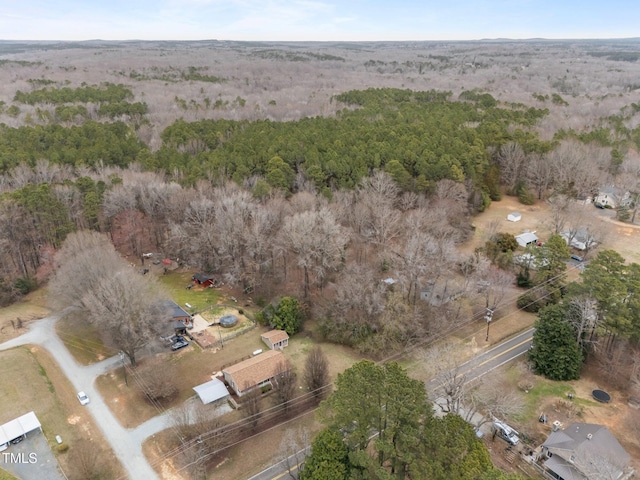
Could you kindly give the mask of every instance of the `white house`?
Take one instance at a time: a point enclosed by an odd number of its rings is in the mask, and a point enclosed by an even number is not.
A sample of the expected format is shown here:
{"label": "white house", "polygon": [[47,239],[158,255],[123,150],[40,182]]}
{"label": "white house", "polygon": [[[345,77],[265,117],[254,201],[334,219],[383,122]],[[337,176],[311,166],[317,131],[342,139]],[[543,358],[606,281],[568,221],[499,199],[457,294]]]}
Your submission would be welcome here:
{"label": "white house", "polygon": [[630,205],[631,201],[629,191],[625,192],[620,189],[613,186],[606,186],[600,188],[599,192],[595,198],[594,203],[595,206],[601,208],[610,208],[614,209],[620,206]]}

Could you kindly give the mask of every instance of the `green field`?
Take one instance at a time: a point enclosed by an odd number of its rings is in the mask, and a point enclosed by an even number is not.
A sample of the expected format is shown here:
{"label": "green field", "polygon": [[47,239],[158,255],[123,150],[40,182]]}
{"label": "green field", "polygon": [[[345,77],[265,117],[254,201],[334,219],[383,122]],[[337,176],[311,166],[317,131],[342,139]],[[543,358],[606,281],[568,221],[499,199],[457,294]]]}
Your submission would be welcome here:
{"label": "green field", "polygon": [[[222,296],[221,291],[211,288],[195,288],[187,289],[187,285],[193,285],[191,278],[194,272],[170,272],[166,274],[158,276],[158,280],[165,290],[168,296],[191,314],[196,313],[218,303]],[[191,310],[185,306],[186,302],[192,306]]]}

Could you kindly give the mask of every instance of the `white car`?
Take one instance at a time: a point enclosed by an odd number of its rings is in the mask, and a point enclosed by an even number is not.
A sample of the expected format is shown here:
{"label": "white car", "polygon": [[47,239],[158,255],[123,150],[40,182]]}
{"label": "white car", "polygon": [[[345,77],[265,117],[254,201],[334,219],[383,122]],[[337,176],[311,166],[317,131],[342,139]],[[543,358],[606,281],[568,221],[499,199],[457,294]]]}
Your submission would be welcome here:
{"label": "white car", "polygon": [[81,405],[85,405],[89,404],[90,400],[88,396],[85,392],[81,391],[77,393],[77,397],[81,404]]}

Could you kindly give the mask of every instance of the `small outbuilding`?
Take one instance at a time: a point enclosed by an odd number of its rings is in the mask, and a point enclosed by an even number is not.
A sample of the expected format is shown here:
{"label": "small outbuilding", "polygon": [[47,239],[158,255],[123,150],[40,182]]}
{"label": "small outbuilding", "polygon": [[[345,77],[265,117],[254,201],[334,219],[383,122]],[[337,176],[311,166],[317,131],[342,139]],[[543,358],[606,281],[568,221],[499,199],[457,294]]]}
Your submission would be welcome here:
{"label": "small outbuilding", "polygon": [[261,335],[262,341],[272,350],[278,349],[281,350],[288,345],[289,336],[286,331],[274,329]]}
{"label": "small outbuilding", "polygon": [[517,240],[518,245],[524,248],[530,245],[534,245],[538,243],[538,238],[535,234],[535,232],[526,232],[519,235],[515,236],[516,242]]}
{"label": "small outbuilding", "polygon": [[192,388],[198,395],[203,404],[209,404],[225,398],[229,396],[229,393],[224,383],[215,377],[215,379]]}
{"label": "small outbuilding", "polygon": [[216,282],[214,277],[213,276],[201,273],[197,273],[192,276],[192,281],[198,285],[205,287],[212,287]]}
{"label": "small outbuilding", "polygon": [[508,213],[507,219],[508,221],[515,222],[521,221],[522,217],[522,215],[518,212],[513,212],[509,214]]}

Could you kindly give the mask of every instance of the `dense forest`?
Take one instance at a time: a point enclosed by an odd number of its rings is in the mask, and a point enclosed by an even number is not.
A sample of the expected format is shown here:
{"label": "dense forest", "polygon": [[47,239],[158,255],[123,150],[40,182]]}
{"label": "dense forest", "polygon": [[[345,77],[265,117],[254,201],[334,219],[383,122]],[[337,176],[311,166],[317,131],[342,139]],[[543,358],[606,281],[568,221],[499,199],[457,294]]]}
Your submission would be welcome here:
{"label": "dense forest", "polygon": [[[640,86],[633,82],[638,61],[621,54],[634,48],[633,42],[514,42],[507,45],[490,43],[330,44],[251,44],[218,42],[172,43],[168,42],[83,44],[0,44],[0,122],[0,237],[3,304],[13,300],[47,279],[53,256],[69,232],[86,229],[108,233],[121,254],[139,257],[143,251],[157,251],[207,272],[219,273],[229,282],[266,299],[297,282],[300,296],[313,303],[323,332],[333,340],[359,346],[364,351],[393,350],[462,317],[464,308],[415,301],[427,286],[442,283],[471,295],[474,276],[495,278],[495,292],[482,292],[486,303],[504,287],[500,273],[507,264],[500,253],[465,259],[453,250],[472,232],[472,215],[507,193],[526,203],[547,199],[592,197],[604,185],[614,184],[637,196],[640,191]],[[390,273],[399,281],[393,293],[384,290],[377,280]],[[637,202],[620,215],[634,222]],[[398,319],[392,329],[384,319],[391,314]],[[323,298],[333,298],[332,308],[323,308]]]}

